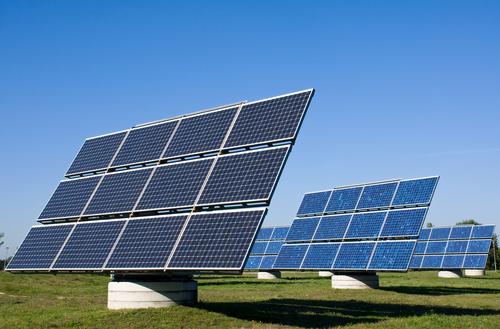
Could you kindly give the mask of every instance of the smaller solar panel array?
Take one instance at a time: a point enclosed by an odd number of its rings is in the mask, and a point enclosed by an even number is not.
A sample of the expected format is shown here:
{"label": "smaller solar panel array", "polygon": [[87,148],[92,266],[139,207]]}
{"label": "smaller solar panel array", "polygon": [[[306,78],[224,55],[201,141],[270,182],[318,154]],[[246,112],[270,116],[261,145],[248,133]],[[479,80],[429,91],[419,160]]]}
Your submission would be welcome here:
{"label": "smaller solar panel array", "polygon": [[485,269],[495,225],[459,225],[450,227],[437,227],[422,229],[410,264],[410,268],[415,269],[441,269],[445,270],[464,269]]}
{"label": "smaller solar panel array", "polygon": [[406,271],[432,199],[439,177],[436,176],[416,179],[400,180],[336,188],[332,190],[309,193],[305,195],[299,208],[296,219],[292,223],[284,244],[274,264],[273,269],[358,271]]}
{"label": "smaller solar panel array", "polygon": [[263,271],[272,269],[277,256],[279,253],[288,233],[289,227],[287,226],[278,226],[274,227],[264,227],[260,229],[251,250],[245,266],[245,270],[261,270]]}

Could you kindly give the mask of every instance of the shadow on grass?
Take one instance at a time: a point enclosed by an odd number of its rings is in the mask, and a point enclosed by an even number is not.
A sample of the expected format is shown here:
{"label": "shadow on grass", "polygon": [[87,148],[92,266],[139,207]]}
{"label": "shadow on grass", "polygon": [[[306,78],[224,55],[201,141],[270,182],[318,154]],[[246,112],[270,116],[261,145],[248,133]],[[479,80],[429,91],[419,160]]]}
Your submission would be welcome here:
{"label": "shadow on grass", "polygon": [[425,295],[430,295],[434,296],[441,295],[451,295],[474,294],[500,294],[500,289],[488,288],[481,288],[459,287],[435,286],[436,287],[408,286],[396,286],[392,287],[381,287],[378,289],[382,290],[389,291],[406,294]]}
{"label": "shadow on grass", "polygon": [[249,321],[259,321],[263,323],[308,328],[351,325],[361,323],[373,323],[396,317],[401,318],[434,314],[443,315],[499,315],[500,311],[483,309],[457,308],[452,307],[375,303],[359,301],[337,301],[315,300],[285,299],[272,299],[264,302],[202,302],[196,305],[197,308],[226,315],[231,317]]}

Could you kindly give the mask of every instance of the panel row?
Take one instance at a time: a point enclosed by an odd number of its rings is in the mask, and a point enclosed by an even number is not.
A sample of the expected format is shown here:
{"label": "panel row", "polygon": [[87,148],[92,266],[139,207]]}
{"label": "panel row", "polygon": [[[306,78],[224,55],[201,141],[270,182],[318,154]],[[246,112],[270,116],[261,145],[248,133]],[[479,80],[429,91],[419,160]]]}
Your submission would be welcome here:
{"label": "panel row", "polygon": [[65,176],[70,176],[101,171],[114,167],[130,166],[136,164],[157,161],[161,159],[178,158],[204,153],[217,152],[222,148],[235,148],[294,139],[314,91],[307,90],[301,92],[245,104],[236,118],[238,107],[232,107],[199,114],[189,115],[173,120],[145,126],[141,126],[125,131],[88,139],[84,143],[67,172]]}
{"label": "panel row", "polygon": [[288,226],[279,226],[275,227],[264,227],[260,229],[257,235],[256,239],[257,241],[278,240],[284,240],[286,237],[288,233],[290,227]]}
{"label": "panel row", "polygon": [[379,238],[402,237],[417,238],[423,224],[428,208],[422,206],[421,208],[401,209],[396,209],[385,211],[379,211],[348,214],[331,215],[319,217],[296,218],[293,222],[288,233],[286,240],[288,242],[313,241],[329,241],[349,239],[374,239]]}
{"label": "panel row", "polygon": [[491,243],[491,239],[474,239],[470,240],[455,240],[433,241],[425,242],[427,241],[418,241],[415,251],[415,254],[421,254],[425,255],[440,254],[467,253],[488,253],[490,248]]}
{"label": "panel row", "polygon": [[225,211],[202,213],[191,215],[173,215],[117,220],[85,222],[36,226],[32,228],[9,264],[7,270],[18,271],[66,270],[70,271],[130,270],[138,269],[157,270],[169,269],[202,270],[241,270],[257,230],[260,226],[265,212],[265,208],[257,208],[253,210]]}
{"label": "panel row", "polygon": [[289,228],[288,226],[279,226],[275,227],[262,227],[257,234],[256,240],[251,249],[249,257],[245,265],[245,270],[271,270],[275,260],[280,251],[288,232]]}
{"label": "panel row", "polygon": [[266,201],[270,198],[289,151],[290,147],[286,145],[277,147],[225,155],[217,158],[197,159],[158,166],[142,168],[62,181],[59,185],[39,217],[39,220],[71,218],[133,212],[187,208],[196,206],[250,202]]}
{"label": "panel row", "polygon": [[399,241],[357,242],[321,243],[299,244],[284,244],[281,250],[273,265],[273,269],[280,270],[328,270],[351,271],[407,271],[416,241],[414,240],[397,240]]}
{"label": "panel row", "polygon": [[411,260],[410,267],[412,269],[482,269],[484,270],[487,262],[488,254],[454,254],[452,255],[414,255]]}
{"label": "panel row", "polygon": [[309,193],[305,195],[297,212],[297,216],[306,216],[327,214],[352,212],[362,210],[378,209],[392,207],[423,206],[429,206],[431,202],[434,191],[438,182],[439,177],[424,178],[404,180],[351,187],[344,187],[336,188],[332,190]]}
{"label": "panel row", "polygon": [[457,239],[461,239],[484,238],[491,239],[494,233],[495,225],[458,225],[451,227],[440,227],[426,228],[422,229],[418,240],[436,240]]}

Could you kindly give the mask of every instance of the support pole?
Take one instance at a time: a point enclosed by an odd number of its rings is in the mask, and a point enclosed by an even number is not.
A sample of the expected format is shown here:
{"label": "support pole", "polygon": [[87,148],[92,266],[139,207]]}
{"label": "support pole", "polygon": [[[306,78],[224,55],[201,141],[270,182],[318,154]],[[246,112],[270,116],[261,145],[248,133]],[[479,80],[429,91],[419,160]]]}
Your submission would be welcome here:
{"label": "support pole", "polygon": [[275,279],[281,278],[281,272],[279,271],[259,271],[257,274],[257,278],[260,279],[266,280]]}
{"label": "support pole", "polygon": [[438,273],[438,277],[443,278],[460,278],[463,276],[461,270],[448,270],[444,271],[439,271]]}
{"label": "support pole", "polygon": [[379,288],[379,277],[374,273],[346,273],[344,274],[333,274],[331,278],[332,288],[337,289],[364,289]]}

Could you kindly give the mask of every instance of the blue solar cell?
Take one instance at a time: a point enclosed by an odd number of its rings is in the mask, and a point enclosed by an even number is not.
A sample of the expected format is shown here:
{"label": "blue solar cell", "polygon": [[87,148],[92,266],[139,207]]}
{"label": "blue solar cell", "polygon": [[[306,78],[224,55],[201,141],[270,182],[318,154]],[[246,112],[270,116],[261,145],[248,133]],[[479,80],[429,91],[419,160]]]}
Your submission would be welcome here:
{"label": "blue solar cell", "polygon": [[395,210],[389,212],[382,231],[381,236],[384,237],[394,237],[399,236],[418,237],[421,228],[425,218],[427,210],[427,208],[416,208],[418,209],[400,210]]}
{"label": "blue solar cell", "polygon": [[311,240],[313,236],[320,219],[320,217],[311,217],[309,218],[296,218],[293,222],[291,226],[287,236],[286,241],[306,241]]}
{"label": "blue solar cell", "polygon": [[163,268],[172,250],[174,244],[178,236],[187,217],[185,214],[181,216],[159,217],[129,220],[106,266],[107,269],[130,268]]}
{"label": "blue solar cell", "polygon": [[207,204],[252,201],[264,201],[270,198],[285,159],[289,150],[289,146],[276,148],[224,156],[219,158],[203,191],[199,204]]}
{"label": "blue solar cell", "polygon": [[464,259],[464,255],[460,255],[456,254],[458,255],[445,255],[443,261],[441,268],[446,269],[451,269],[462,268],[463,261]]}
{"label": "blue solar cell", "polygon": [[90,222],[77,224],[62,250],[53,267],[55,269],[90,269],[94,270],[101,269],[117,238],[125,222],[122,220],[118,221]]}
{"label": "blue solar cell", "polygon": [[364,243],[357,243],[344,243],[342,244],[338,253],[334,264],[333,269],[342,269],[363,270],[367,268],[369,260],[371,256],[375,244],[374,242]]}
{"label": "blue solar cell", "polygon": [[419,241],[416,245],[415,249],[414,254],[424,254],[427,246],[427,242]]}
{"label": "blue solar cell", "polygon": [[481,255],[477,254],[479,255],[466,255],[464,261],[463,268],[470,269],[485,269],[488,256],[487,254]]}
{"label": "blue solar cell", "polygon": [[265,254],[268,242],[255,242],[254,245],[253,245],[250,253],[253,255],[260,254]]}
{"label": "blue solar cell", "polygon": [[128,212],[132,210],[139,197],[141,192],[153,169],[145,169],[130,171],[125,171],[114,174],[105,175],[101,183],[98,187],[87,208],[84,214],[89,215],[105,214],[110,213]]}
{"label": "blue solar cell", "polygon": [[433,228],[430,235],[430,240],[443,240],[448,239],[451,229],[450,227],[445,227],[441,228]]}
{"label": "blue solar cell", "polygon": [[311,89],[303,92],[262,101],[247,104],[243,106],[233,128],[225,145],[227,147],[233,147],[252,144],[257,144],[277,140],[294,139],[313,92]]}
{"label": "blue solar cell", "polygon": [[129,133],[113,161],[112,166],[119,166],[152,161],[159,160],[174,129],[177,124],[177,120],[169,122],[131,129]]}
{"label": "blue solar cell", "polygon": [[441,264],[443,259],[443,255],[427,255],[429,256],[424,256],[421,266],[421,268],[441,268]]}
{"label": "blue solar cell", "polygon": [[432,229],[429,229],[425,228],[421,230],[419,236],[419,240],[428,240],[430,236],[431,230]]}
{"label": "blue solar cell", "polygon": [[61,182],[47,204],[38,219],[60,218],[67,217],[79,217],[101,178],[101,176],[95,176],[91,177],[79,179],[74,179]]}
{"label": "blue solar cell", "polygon": [[429,241],[427,245],[426,254],[444,254],[446,249],[447,241]]}
{"label": "blue solar cell", "polygon": [[167,268],[198,269],[216,269],[220,268],[229,269],[242,269],[249,249],[253,241],[255,233],[260,226],[265,210],[253,210],[251,211],[240,211],[205,213],[196,214],[191,217],[182,235],[179,243]]}
{"label": "blue solar cell", "polygon": [[283,245],[273,267],[275,269],[299,269],[306,252],[308,248],[308,244],[292,244],[288,245]]}
{"label": "blue solar cell", "polygon": [[280,250],[283,243],[282,241],[270,241],[267,246],[265,253],[266,254],[268,255],[273,254],[278,254]]}
{"label": "blue solar cell", "polygon": [[470,237],[475,238],[486,238],[490,239],[492,238],[495,226],[493,225],[478,225],[473,227],[472,236]]}
{"label": "blue solar cell", "polygon": [[472,226],[454,226],[451,231],[450,238],[451,239],[468,239],[470,236],[472,228]]}
{"label": "blue solar cell", "polygon": [[272,228],[261,228],[257,234],[256,240],[269,240],[271,237],[274,228],[270,227]]}
{"label": "blue solar cell", "polygon": [[385,218],[386,212],[368,212],[364,213],[354,214],[349,225],[345,238],[373,238],[378,236],[383,223]]}
{"label": "blue solar cell", "polygon": [[363,187],[357,187],[355,188],[337,189],[333,191],[333,194],[326,208],[326,212],[349,211],[355,209]]}
{"label": "blue solar cell", "polygon": [[393,206],[408,205],[418,205],[423,204],[427,205],[430,204],[432,196],[438,180],[438,177],[430,177],[432,178],[417,179],[401,181],[397,190],[396,194],[392,203]]}
{"label": "blue solar cell", "polygon": [[205,152],[216,151],[221,147],[223,141],[236,113],[237,107],[211,112],[204,114],[183,118],[163,158],[168,158]]}
{"label": "blue solar cell", "polygon": [[491,242],[490,238],[486,240],[470,240],[467,249],[467,253],[488,253],[490,249]]}
{"label": "blue solar cell", "polygon": [[468,240],[454,240],[456,241],[451,240],[447,242],[449,243],[448,244],[446,249],[446,253],[465,253],[467,249]]}
{"label": "blue solar cell", "polygon": [[286,237],[288,233],[289,229],[289,227],[275,227],[271,237],[271,240],[284,240]]}
{"label": "blue solar cell", "polygon": [[7,267],[8,270],[17,269],[49,269],[54,259],[74,225],[52,225],[33,227],[31,229]]}
{"label": "blue solar cell", "polygon": [[396,182],[392,183],[386,183],[382,184],[372,185],[365,186],[356,209],[362,209],[375,208],[386,207],[390,206],[397,184]]}
{"label": "blue solar cell", "polygon": [[196,199],[212,165],[214,159],[208,159],[204,160],[198,160],[186,162],[182,162],[164,166],[157,167],[137,207],[137,210],[156,209],[165,209],[179,207],[179,208],[192,206]]}
{"label": "blue solar cell", "polygon": [[417,269],[420,268],[421,264],[422,264],[423,256],[418,256],[414,255],[411,260],[410,262],[410,266],[409,267],[413,269]]}
{"label": "blue solar cell", "polygon": [[263,257],[261,256],[249,256],[245,265],[245,269],[248,270],[255,270],[259,268]]}
{"label": "blue solar cell", "polygon": [[103,170],[108,167],[127,132],[121,132],[86,140],[67,172],[66,176],[87,172],[93,172]]}
{"label": "blue solar cell", "polygon": [[407,271],[413,252],[416,241],[398,241],[396,242],[390,241],[378,242],[374,253],[369,265],[369,270],[396,270]]}
{"label": "blue solar cell", "polygon": [[341,245],[338,243],[333,243],[329,244],[311,244],[308,251],[301,268],[304,269],[329,269],[331,268],[339,247]]}
{"label": "blue solar cell", "polygon": [[346,229],[352,216],[353,215],[334,215],[332,216],[326,216],[322,217],[318,228],[314,236],[313,240],[328,240],[343,239]]}
{"label": "blue solar cell", "polygon": [[275,255],[271,256],[264,256],[260,265],[260,269],[272,269],[274,264],[277,257],[278,256]]}
{"label": "blue solar cell", "polygon": [[331,191],[324,191],[322,192],[317,192],[305,194],[301,204],[297,213],[297,216],[321,214],[323,213],[326,205],[330,197]]}

